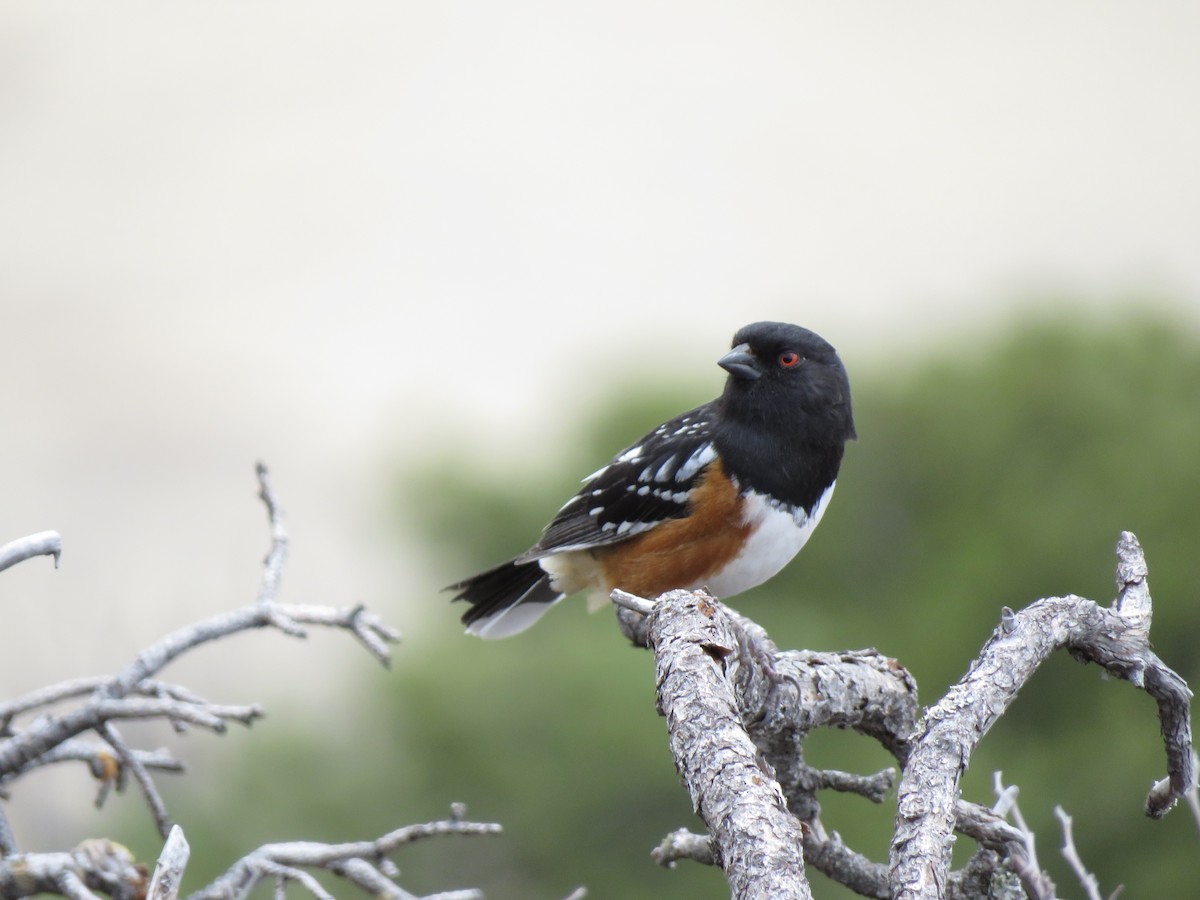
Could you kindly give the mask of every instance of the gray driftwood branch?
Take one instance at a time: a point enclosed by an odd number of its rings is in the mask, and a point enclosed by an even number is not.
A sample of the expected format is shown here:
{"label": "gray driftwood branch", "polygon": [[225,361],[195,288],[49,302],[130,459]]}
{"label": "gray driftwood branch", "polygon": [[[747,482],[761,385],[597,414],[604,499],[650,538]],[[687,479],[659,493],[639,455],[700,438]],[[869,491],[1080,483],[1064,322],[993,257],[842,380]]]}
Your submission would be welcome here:
{"label": "gray driftwood branch", "polygon": [[[817,791],[829,789],[850,792],[880,803],[897,776],[894,770],[864,775],[811,768],[803,759],[802,742],[811,729],[830,726],[850,728],[876,740],[902,760],[918,711],[915,682],[901,665],[873,650],[839,652],[779,651],[759,626],[700,592],[677,591],[661,596],[655,605],[619,591],[613,594],[622,628],[632,641],[655,651],[659,709],[667,718],[673,755],[711,836],[711,845],[678,831],[655,850],[655,860],[667,866],[682,858],[720,864],[734,888],[734,896],[809,896],[803,862],[866,896],[887,897],[887,867],[847,847],[836,832],[828,832],[821,823]],[[696,715],[702,724],[695,729],[708,740],[723,740],[731,734],[747,744],[759,778],[783,795],[785,807],[766,811],[799,837],[794,853],[798,860],[785,871],[772,871],[774,863],[756,847],[761,836],[727,819],[716,833],[703,810],[747,802],[740,785],[709,748],[688,753],[702,774],[689,777],[680,761],[680,752],[688,752],[689,736],[676,725]],[[677,672],[675,660],[689,647],[703,654],[690,653],[691,667],[669,681],[663,675]],[[728,726],[720,731],[704,725],[717,712]]]}
{"label": "gray driftwood branch", "polygon": [[91,839],[81,843],[71,851],[38,853],[10,853],[0,858],[0,897],[19,898],[39,894],[58,894],[77,900],[93,900],[100,894],[107,894],[115,900],[140,900],[145,894],[148,874],[145,866],[137,863],[129,849],[107,839]]}
{"label": "gray driftwood branch", "polygon": [[[209,702],[184,688],[157,680],[158,673],[182,654],[236,633],[255,628],[274,628],[294,637],[306,637],[305,625],[349,630],[377,660],[386,665],[390,659],[388,644],[398,640],[399,634],[361,606],[341,607],[281,604],[276,598],[286,554],[287,536],[279,507],[270,489],[266,467],[258,465],[260,497],[268,510],[272,546],[266,560],[257,602],[184,627],[150,645],[116,676],[76,678],[0,704],[0,788],[36,767],[69,760],[85,759],[102,785],[101,799],[112,785],[123,787],[130,773],[142,791],[164,839],[172,825],[149,770],[181,771],[182,767],[160,751],[152,754],[126,746],[115,724],[128,719],[164,720],[180,731],[191,725],[223,734],[229,722],[248,725],[264,714],[259,705],[223,705]],[[85,751],[78,737],[90,731],[99,739]],[[28,725],[17,725],[22,716],[37,714]],[[4,849],[5,828],[0,827],[0,850]]]}
{"label": "gray driftwood branch", "polygon": [[[296,881],[320,899],[330,896],[312,882],[306,869],[325,869],[353,883],[369,894],[389,900],[415,900],[414,896],[401,888],[392,880],[395,870],[387,857],[406,845],[429,838],[456,835],[495,835],[501,832],[500,824],[465,821],[465,808],[455,803],[448,819],[399,828],[374,840],[333,844],[299,841],[264,845],[236,862],[227,872],[205,887],[189,896],[188,900],[242,900],[262,879],[280,882]],[[481,900],[483,893],[474,889],[437,894],[444,900]]]}
{"label": "gray driftwood branch", "polygon": [[[248,725],[263,713],[258,705],[219,705],[158,677],[164,668],[183,654],[237,632],[269,627],[300,638],[310,626],[337,628],[350,632],[384,666],[399,634],[363,608],[282,604],[277,597],[288,546],[287,533],[264,466],[257,469],[261,498],[267,510],[271,539],[257,600],[248,606],[186,626],[147,647],[122,671],[113,676],[75,678],[0,704],[0,791],[33,769],[64,761],[84,761],[101,784],[100,801],[114,786],[119,791],[131,777],[137,783],[166,842],[152,877],[123,846],[107,840],[86,841],[70,852],[22,853],[4,815],[0,810],[0,898],[17,898],[39,893],[61,894],[76,900],[90,900],[104,893],[118,900],[175,900],[190,850],[180,828],[173,825],[151,775],[156,771],[182,771],[182,764],[163,751],[145,751],[128,745],[116,725],[129,719],[163,720],[181,732],[191,725],[222,733],[229,721]],[[194,895],[197,900],[243,897],[260,879],[271,878],[280,890],[292,881],[322,900],[330,896],[307,870],[326,869],[378,897],[413,900],[393,879],[398,872],[388,856],[408,843],[433,836],[497,834],[500,825],[465,821],[465,810],[456,804],[449,819],[401,828],[372,841],[333,845],[299,842],[266,845],[241,859],[224,875]],[[3,567],[34,555],[58,552],[57,534],[46,533],[1,547]],[[482,896],[477,890],[459,890],[433,895],[439,900],[474,900]]]}
{"label": "gray driftwood branch", "polygon": [[41,555],[51,555],[54,559],[54,564],[57,569],[61,557],[62,549],[61,536],[55,531],[44,531],[0,545],[0,572],[24,560]]}
{"label": "gray driftwood branch", "polygon": [[1160,818],[1190,789],[1193,779],[1190,721],[1191,694],[1184,681],[1151,651],[1149,641],[1151,609],[1144,556],[1134,536],[1126,531],[1118,543],[1117,598],[1109,608],[1075,596],[1039,600],[1017,613],[1005,610],[1002,621],[964,676],[940,701],[926,711],[917,730],[898,791],[897,816],[890,857],[890,876],[893,897],[905,900],[944,897],[959,782],[974,749],[1039,666],[1054,650],[1065,649],[1080,662],[1095,663],[1149,693],[1157,702],[1166,755],[1167,776],[1152,787],[1144,809],[1151,818]]}
{"label": "gray driftwood branch", "polygon": [[711,598],[702,593],[676,591],[663,595],[649,618],[647,639],[655,652],[660,711],[667,719],[671,751],[698,813],[707,826],[736,900],[811,898],[803,870],[801,822],[789,813],[783,790],[745,730],[732,683],[726,676],[726,660],[737,652],[738,640],[729,618],[719,614]]}
{"label": "gray driftwood branch", "polygon": [[[635,642],[655,652],[659,710],[666,716],[672,754],[709,834],[674,833],[655,850],[654,858],[665,866],[685,858],[722,866],[736,896],[807,897],[803,861],[864,896],[887,898],[1053,897],[1053,886],[1037,866],[1024,828],[1008,823],[1005,803],[991,809],[960,800],[957,784],[975,746],[1049,652],[1065,648],[1080,662],[1092,662],[1146,690],[1157,700],[1167,759],[1167,776],[1153,787],[1145,808],[1156,819],[1189,792],[1194,780],[1187,685],[1149,650],[1151,607],[1144,558],[1134,536],[1124,533],[1118,547],[1118,597],[1108,609],[1077,597],[1042,599],[1018,613],[1005,610],[1001,624],[960,683],[928,711],[918,707],[915,684],[903,666],[873,650],[830,653],[778,651],[760,627],[700,592],[671,592],[653,602],[614,591],[621,629]],[[849,848],[820,821],[819,791],[846,790],[879,803],[897,775],[894,770],[865,775],[814,769],[804,761],[803,742],[809,730],[824,726],[850,728],[877,741],[895,757],[900,771],[896,829],[889,863],[875,862]],[[979,850],[961,871],[949,872],[949,851],[955,830],[976,840]],[[799,825],[796,847],[776,848],[796,831]]]}

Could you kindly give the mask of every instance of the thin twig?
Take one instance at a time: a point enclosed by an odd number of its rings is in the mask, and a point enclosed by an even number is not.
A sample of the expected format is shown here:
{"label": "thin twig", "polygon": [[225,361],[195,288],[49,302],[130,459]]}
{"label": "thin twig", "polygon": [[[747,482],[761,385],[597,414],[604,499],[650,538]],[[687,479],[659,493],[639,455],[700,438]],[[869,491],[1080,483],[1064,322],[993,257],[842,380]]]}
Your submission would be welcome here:
{"label": "thin twig", "polygon": [[117,754],[124,768],[132,773],[142,792],[160,834],[164,840],[169,837],[172,824],[169,819],[165,804],[145,766],[142,765],[136,754],[124,741],[111,721],[106,721],[96,730],[109,744]]}
{"label": "thin twig", "polygon": [[[1185,800],[1189,808],[1198,831],[1200,831],[1200,786],[1194,781],[1191,787],[1185,794]],[[1200,756],[1193,752],[1192,758],[1194,771],[1200,771]]]}
{"label": "thin twig", "polygon": [[978,842],[994,849],[1001,849],[1014,842],[1021,843],[1025,835],[1017,828],[1005,821],[1003,817],[994,810],[967,801],[959,800],[956,805],[956,830]]}
{"label": "thin twig", "polygon": [[111,680],[111,676],[88,676],[73,679],[38,689],[16,699],[0,703],[0,733],[6,732],[11,719],[20,714],[44,706],[51,705],[91,693]]}
{"label": "thin twig", "polygon": [[[228,720],[248,724],[263,714],[258,705],[238,706],[211,704],[182,687],[154,680],[162,669],[185,652],[249,628],[273,627],[292,635],[304,636],[304,625],[341,628],[350,632],[383,665],[390,661],[389,643],[397,642],[400,634],[360,606],[338,608],[325,606],[280,604],[275,598],[286,556],[287,540],[280,510],[271,490],[265,466],[257,466],[261,497],[268,511],[273,545],[264,564],[263,580],[257,603],[181,628],[149,646],[115,677],[72,679],[0,705],[0,785],[38,766],[71,758],[88,758],[101,782],[98,802],[102,802],[114,784],[119,790],[127,773],[131,773],[141,788],[162,836],[167,837],[170,822],[149,770],[175,766],[127,746],[112,723],[124,719],[165,719],[179,732],[189,724],[222,733]],[[41,717],[24,729],[12,728],[17,715],[86,697],[79,707]],[[84,755],[74,739],[84,731],[94,730],[109,742],[109,751],[99,748]],[[49,544],[29,538],[21,546],[25,549]]]}
{"label": "thin twig", "polygon": [[1103,900],[1097,878],[1085,866],[1079,854],[1074,842],[1072,825],[1073,821],[1071,816],[1067,814],[1061,805],[1056,805],[1054,811],[1061,824],[1064,842],[1061,853],[1072,869],[1084,890],[1089,900]]}
{"label": "thin twig", "polygon": [[[264,845],[236,862],[225,874],[190,896],[187,900],[234,900],[245,897],[258,881],[266,877],[282,876],[286,880],[295,880],[316,896],[324,898],[326,894],[313,889],[311,877],[304,869],[323,868],[344,875],[352,873],[356,882],[362,885],[364,876],[362,866],[383,858],[406,844],[434,836],[451,835],[488,835],[501,833],[501,825],[464,821],[457,816],[450,819],[409,826],[395,830],[375,840],[335,844],[300,841]],[[346,864],[350,859],[360,861],[347,869]]]}
{"label": "thin twig", "polygon": [[821,790],[830,790],[841,793],[849,793],[864,797],[874,803],[882,803],[888,792],[894,787],[898,773],[895,768],[888,768],[867,776],[831,769],[812,770],[814,778],[814,786]]}
{"label": "thin twig", "polygon": [[15,839],[2,806],[0,806],[0,858],[11,856],[17,852],[17,847]]}
{"label": "thin twig", "polygon": [[649,615],[653,610],[655,605],[654,601],[642,598],[620,589],[614,589],[610,595],[611,601],[618,607],[630,610],[644,616]]}
{"label": "thin twig", "polygon": [[887,867],[848,847],[836,831],[826,833],[820,822],[812,822],[804,830],[804,852],[806,862],[832,880],[843,885],[859,895],[884,900],[890,896],[887,881]]}
{"label": "thin twig", "polygon": [[256,473],[259,485],[259,496],[266,508],[270,527],[271,547],[265,559],[258,602],[273,602],[277,598],[283,568],[287,558],[289,541],[287,532],[284,526],[282,512],[278,505],[271,489],[267,467],[261,461],[256,464]]}
{"label": "thin twig", "polygon": [[[132,664],[103,687],[108,696],[121,697],[133,691],[136,685],[157,673],[180,655],[199,646],[241,631],[264,627],[283,628],[288,634],[295,634],[299,623],[341,628],[351,631],[385,666],[390,657],[386,645],[399,641],[399,633],[382,622],[377,616],[365,612],[361,606],[339,608],[315,606],[294,606],[272,602],[259,602],[236,610],[218,614],[206,620],[186,626],[167,636],[141,652]],[[284,622],[292,623],[291,628],[283,627]]]}
{"label": "thin twig", "polygon": [[1004,786],[1001,772],[996,770],[993,774],[993,788],[997,798],[993,813],[1012,818],[1015,827],[1009,826],[1009,833],[1014,833],[1014,839],[1003,845],[1008,865],[1020,880],[1030,900],[1055,900],[1056,894],[1055,887],[1049,876],[1040,866],[1036,849],[1036,836],[1024,818],[1018,803],[1019,789],[1017,785]]}
{"label": "thin twig", "polygon": [[[93,777],[107,784],[115,781],[119,774],[120,762],[111,746],[103,742],[80,739],[68,739],[32,760],[12,773],[9,780],[43,766],[69,762],[81,762],[86,764]],[[174,773],[182,773],[185,769],[184,764],[163,749],[153,751],[133,750],[133,754],[140,764],[149,770]]]}
{"label": "thin twig", "polygon": [[682,828],[666,835],[660,844],[651,851],[651,857],[656,864],[668,868],[673,868],[678,861],[686,859],[705,865],[719,865],[719,850],[710,834],[698,834]]}
{"label": "thin twig", "polygon": [[[129,773],[137,783],[166,842],[152,881],[147,890],[145,867],[135,866],[127,850],[107,841],[86,842],[68,854],[19,854],[6,819],[0,811],[0,896],[18,897],[40,892],[57,893],[76,900],[91,900],[104,893],[116,900],[175,900],[189,851],[180,828],[171,826],[165,804],[151,776],[151,770],[182,770],[182,765],[163,750],[156,753],[131,748],[114,723],[126,719],[164,719],[179,731],[189,723],[221,733],[229,720],[248,725],[263,714],[258,705],[231,706],[210,703],[182,686],[156,681],[154,676],[183,653],[241,630],[269,627],[303,638],[309,625],[346,629],[385,666],[390,660],[389,644],[397,641],[400,634],[363,608],[280,604],[277,596],[289,541],[265,466],[258,464],[259,495],[267,509],[272,543],[266,558],[258,598],[253,605],[181,628],[145,649],[117,676],[75,678],[0,705],[0,785],[40,766],[70,760],[85,760],[101,783],[99,803],[114,786],[120,791]],[[500,825],[464,821],[465,807],[455,804],[449,820],[401,828],[372,841],[333,845],[299,842],[268,845],[249,855],[196,897],[242,897],[259,879],[274,879],[277,897],[283,897],[287,883],[296,883],[320,900],[333,899],[306,868],[325,868],[387,900],[418,900],[391,880],[399,871],[386,855],[411,841],[442,834],[495,834]],[[6,566],[38,552],[58,552],[49,532],[1,548]],[[479,890],[459,890],[430,895],[430,900],[482,900]],[[18,716],[73,702],[74,708],[44,712],[25,728],[13,727]],[[102,741],[84,741],[77,736],[88,729],[96,732]]]}
{"label": "thin twig", "polygon": [[62,551],[61,536],[55,531],[45,531],[14,540],[0,547],[0,572],[27,559],[42,555],[53,555],[55,568],[58,568]]}
{"label": "thin twig", "polygon": [[1015,785],[1005,787],[1002,780],[1002,771],[994,771],[993,776],[993,789],[998,798],[994,811],[1007,817],[1011,817],[1025,853],[1025,858],[1029,865],[1040,871],[1036,847],[1036,836],[1024,818],[1018,803],[1019,787]]}
{"label": "thin twig", "polygon": [[57,716],[40,719],[27,730],[0,742],[0,782],[13,778],[43,754],[87,730],[96,730],[110,720],[133,719],[178,718],[219,733],[225,732],[227,720],[247,724],[264,715],[259,705],[239,706],[206,705],[195,706],[174,700],[162,700],[138,697],[115,699],[93,697],[82,707]]}

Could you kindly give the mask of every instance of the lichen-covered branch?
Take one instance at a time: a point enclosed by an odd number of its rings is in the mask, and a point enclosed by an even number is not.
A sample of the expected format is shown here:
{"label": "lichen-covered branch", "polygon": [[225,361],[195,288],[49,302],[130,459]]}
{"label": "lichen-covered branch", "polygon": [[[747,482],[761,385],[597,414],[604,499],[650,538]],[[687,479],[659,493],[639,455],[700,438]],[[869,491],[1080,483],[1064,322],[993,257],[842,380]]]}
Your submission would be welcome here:
{"label": "lichen-covered branch", "polygon": [[[825,789],[848,791],[880,803],[896,778],[894,769],[868,775],[810,768],[804,761],[801,744],[812,729],[825,726],[849,728],[876,739],[899,759],[903,760],[918,710],[915,683],[901,665],[873,650],[820,653],[808,651],[778,651],[760,626],[708,598],[701,618],[691,615],[676,628],[700,625],[710,629],[718,621],[729,634],[729,653],[723,657],[723,677],[737,707],[738,728],[757,750],[763,771],[777,778],[789,811],[800,823],[801,845],[806,861],[819,871],[866,896],[887,897],[887,868],[848,848],[836,833],[827,833],[820,821],[816,792]],[[655,604],[618,591],[613,596],[622,630],[634,643],[649,644],[656,621],[686,613],[688,606]],[[655,850],[655,860],[666,865],[682,859],[721,864],[729,876],[730,866],[717,842],[709,849],[678,831]],[[668,719],[673,751],[676,745],[675,730]],[[671,648],[657,647],[656,659]],[[702,702],[703,696],[689,697],[690,702]],[[690,640],[702,641],[697,632]]]}
{"label": "lichen-covered branch", "polygon": [[[919,718],[915,684],[903,666],[873,650],[838,653],[779,652],[760,627],[701,593],[673,592],[653,602],[617,591],[613,596],[621,629],[633,642],[655,650],[660,708],[667,716],[671,751],[709,831],[709,839],[677,831],[655,850],[654,859],[667,866],[682,858],[723,866],[737,897],[761,875],[761,857],[747,856],[739,824],[750,828],[756,814],[771,823],[767,841],[787,831],[778,823],[777,789],[785,797],[788,812],[802,824],[800,843],[807,863],[866,897],[967,898],[1054,895],[1054,886],[1038,866],[1028,829],[1004,821],[1011,806],[1003,799],[994,811],[959,799],[958,782],[975,746],[1043,660],[1055,650],[1065,649],[1082,662],[1094,662],[1152,694],[1158,704],[1169,774],[1151,789],[1145,811],[1157,819],[1181,798],[1195,796],[1188,686],[1149,649],[1151,605],[1144,558],[1134,536],[1124,533],[1118,547],[1118,597],[1109,609],[1075,596],[1042,600],[1017,613],[1006,610],[1001,625],[960,682]],[[893,755],[902,769],[895,833],[888,865],[878,864],[845,846],[820,820],[819,790],[851,791],[878,803],[893,782],[894,770],[865,775],[812,768],[804,761],[803,742],[809,731],[822,726],[849,728],[875,739]],[[757,749],[765,793],[742,795],[743,804],[758,803],[758,811],[739,809],[739,818],[713,814],[729,805],[722,792],[736,788],[736,777],[724,782],[727,754],[747,740]],[[949,852],[955,830],[974,839],[980,848],[962,871],[949,873]],[[763,896],[791,896],[774,887]],[[780,866],[788,873],[795,860],[788,857]]]}
{"label": "lichen-covered branch", "polygon": [[59,852],[9,854],[0,860],[0,897],[19,898],[43,893],[63,895],[78,900],[95,900],[98,893],[107,894],[115,900],[140,900],[145,894],[148,874],[144,865],[137,864],[128,848],[106,839],[94,839],[83,842],[71,851]]}
{"label": "lichen-covered branch", "polygon": [[1050,653],[1065,648],[1078,660],[1102,665],[1108,672],[1147,691],[1157,700],[1167,759],[1167,777],[1155,785],[1146,802],[1147,815],[1161,818],[1191,786],[1193,778],[1189,708],[1191,695],[1185,683],[1154,654],[1149,645],[1150,602],[1144,557],[1133,534],[1124,533],[1118,546],[1118,597],[1109,609],[1075,596],[1040,600],[1017,613],[1006,610],[1001,623],[962,679],[925,713],[914,741],[899,789],[897,817],[890,858],[892,893],[897,900],[944,897],[959,780],[977,743],[1014,700],[1019,690]]}
{"label": "lichen-covered branch", "polygon": [[176,900],[185,869],[190,857],[190,847],[180,826],[175,825],[171,829],[152,874],[146,896],[146,900]]}
{"label": "lichen-covered branch", "polygon": [[726,678],[725,659],[736,651],[737,641],[726,620],[704,594],[679,591],[662,595],[648,621],[648,641],[655,654],[659,710],[667,718],[670,749],[695,807],[713,838],[736,900],[811,898],[805,874],[800,823],[789,813],[780,785],[760,763],[757,750],[744,729],[730,681]]}

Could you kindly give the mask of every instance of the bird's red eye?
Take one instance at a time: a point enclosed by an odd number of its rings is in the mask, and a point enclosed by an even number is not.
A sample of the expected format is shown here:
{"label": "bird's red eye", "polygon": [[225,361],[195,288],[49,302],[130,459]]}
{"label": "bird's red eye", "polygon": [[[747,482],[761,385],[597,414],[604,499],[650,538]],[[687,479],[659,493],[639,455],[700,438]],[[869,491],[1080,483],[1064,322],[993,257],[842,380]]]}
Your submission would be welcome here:
{"label": "bird's red eye", "polygon": [[778,358],[779,365],[784,368],[792,368],[798,365],[801,361],[800,355],[793,351],[788,350],[781,353]]}

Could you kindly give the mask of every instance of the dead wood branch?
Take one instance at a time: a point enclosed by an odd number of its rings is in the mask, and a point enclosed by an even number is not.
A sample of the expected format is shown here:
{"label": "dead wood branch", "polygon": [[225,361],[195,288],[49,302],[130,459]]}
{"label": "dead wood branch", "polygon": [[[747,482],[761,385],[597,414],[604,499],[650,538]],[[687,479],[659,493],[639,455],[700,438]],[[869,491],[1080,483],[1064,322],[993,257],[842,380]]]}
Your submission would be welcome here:
{"label": "dead wood branch", "polygon": [[55,531],[44,531],[0,545],[0,572],[24,560],[41,555],[53,555],[55,568],[59,565],[62,549],[61,536]]}
{"label": "dead wood branch", "polygon": [[[399,640],[399,634],[361,606],[345,607],[282,604],[277,597],[289,540],[263,465],[258,465],[259,496],[267,509],[271,538],[258,596],[254,604],[183,627],[146,648],[122,671],[113,676],[73,678],[0,704],[0,790],[36,768],[64,761],[85,761],[101,785],[99,801],[114,787],[120,791],[132,775],[166,841],[152,879],[123,846],[107,840],[84,841],[74,851],[58,853],[20,853],[10,826],[0,811],[0,898],[18,898],[37,893],[54,893],[81,900],[106,894],[117,900],[175,900],[190,851],[181,829],[172,823],[152,773],[182,770],[183,765],[164,751],[146,751],[128,745],[116,724],[129,719],[164,721],[180,732],[192,724],[221,734],[229,721],[247,725],[264,714],[258,704],[222,705],[209,702],[183,687],[158,680],[159,672],[183,654],[236,633],[255,628],[273,628],[293,637],[306,637],[306,625],[347,630],[384,666],[390,662],[389,644]],[[280,896],[284,883],[295,882],[322,900],[329,896],[307,869],[326,869],[376,896],[401,900],[414,898],[392,879],[399,873],[387,856],[408,843],[432,836],[498,834],[500,825],[464,821],[465,809],[455,806],[449,819],[398,829],[376,840],[334,845],[300,842],[265,845],[237,862],[226,874],[193,896],[198,900],[243,897],[261,878],[274,878]],[[38,553],[59,553],[58,536],[50,532],[0,547],[0,569]],[[477,900],[483,895],[473,889],[435,894],[441,900]],[[95,740],[80,737],[90,730]]]}
{"label": "dead wood branch", "polygon": [[[785,798],[787,811],[800,825],[804,860],[864,896],[906,898],[1019,896],[1022,890],[1005,866],[1016,872],[1030,897],[1053,897],[1053,885],[1037,865],[1026,830],[1006,823],[1003,810],[992,811],[960,800],[957,783],[976,745],[1039,665],[1054,650],[1065,649],[1078,661],[1095,663],[1149,693],[1157,702],[1167,760],[1167,777],[1155,784],[1146,802],[1146,814],[1158,819],[1192,789],[1194,779],[1188,686],[1150,650],[1151,604],[1144,557],[1134,535],[1124,532],[1118,545],[1117,598],[1109,608],[1074,596],[1039,600],[1017,614],[1005,609],[1001,624],[960,682],[923,713],[917,705],[915,684],[903,666],[873,650],[839,653],[779,652],[760,627],[700,592],[669,592],[653,602],[614,591],[618,620],[627,637],[655,652],[659,709],[667,718],[671,751],[711,839],[675,832],[654,853],[664,865],[684,858],[722,865],[736,896],[808,896],[798,850],[776,853],[774,843],[795,832],[780,818],[779,793]],[[823,789],[846,790],[879,802],[890,784],[891,770],[869,775],[811,769],[803,760],[803,740],[812,728],[833,725],[869,735],[893,754],[901,768],[896,825],[889,864],[875,863],[850,849],[820,823],[817,793]],[[981,846],[964,871],[949,873],[949,853],[955,830],[975,839]]]}

